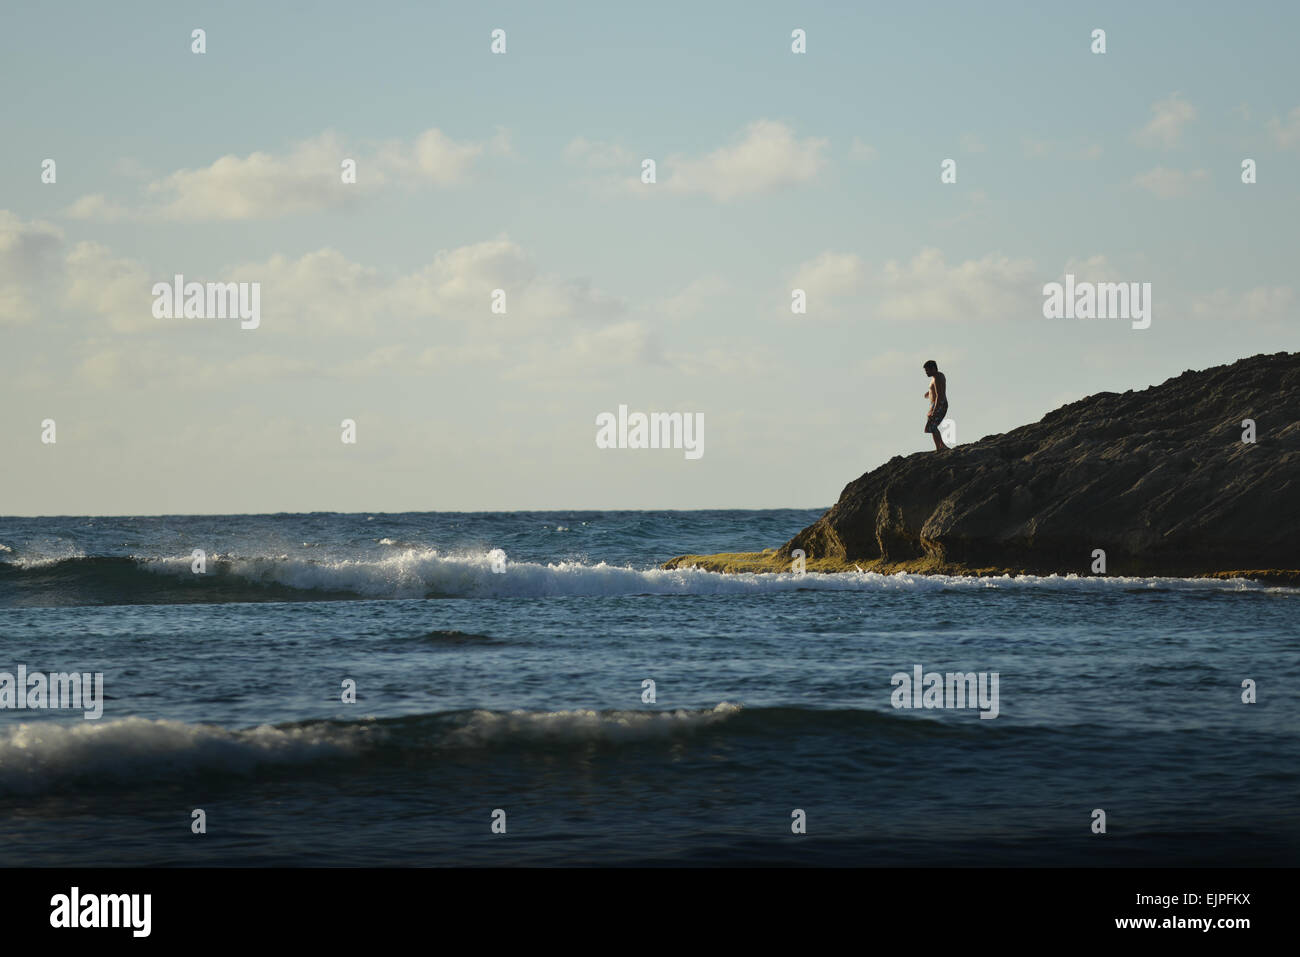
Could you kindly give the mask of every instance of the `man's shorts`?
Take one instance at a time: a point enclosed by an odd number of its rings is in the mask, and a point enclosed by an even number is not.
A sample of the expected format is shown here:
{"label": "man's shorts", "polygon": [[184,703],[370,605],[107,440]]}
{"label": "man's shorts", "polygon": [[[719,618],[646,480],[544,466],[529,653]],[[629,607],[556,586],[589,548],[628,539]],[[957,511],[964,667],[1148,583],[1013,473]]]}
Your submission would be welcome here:
{"label": "man's shorts", "polygon": [[948,410],[948,406],[946,402],[940,402],[935,407],[933,411],[927,417],[925,426],[923,431],[926,433],[938,433],[940,424],[945,419]]}

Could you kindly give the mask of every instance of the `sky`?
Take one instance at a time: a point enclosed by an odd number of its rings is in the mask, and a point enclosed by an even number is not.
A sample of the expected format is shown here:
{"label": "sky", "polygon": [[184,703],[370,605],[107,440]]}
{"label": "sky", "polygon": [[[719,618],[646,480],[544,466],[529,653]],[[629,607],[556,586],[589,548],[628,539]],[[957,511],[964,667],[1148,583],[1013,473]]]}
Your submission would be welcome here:
{"label": "sky", "polygon": [[[1145,388],[1187,371],[1296,347],[1300,149],[1300,7],[1292,3],[990,4],[695,3],[18,3],[0,8],[0,514],[49,515],[827,506],[863,471],[927,447],[924,360],[934,358],[948,377],[951,425],[958,445],[1036,421],[1055,407],[1097,392]],[[1072,273],[1079,281],[1151,283],[1151,326],[1116,319],[1045,318],[1043,287]],[[703,415],[703,451],[597,447],[597,417],[620,409]],[[260,321],[156,316],[154,286],[180,273],[187,281],[258,284]]]}

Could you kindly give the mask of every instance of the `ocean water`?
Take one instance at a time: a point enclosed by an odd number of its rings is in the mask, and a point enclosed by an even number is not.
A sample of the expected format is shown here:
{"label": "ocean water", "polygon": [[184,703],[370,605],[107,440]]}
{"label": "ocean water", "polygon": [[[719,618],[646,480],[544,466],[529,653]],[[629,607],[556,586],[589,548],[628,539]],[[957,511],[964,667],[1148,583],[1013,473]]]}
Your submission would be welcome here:
{"label": "ocean water", "polygon": [[[0,519],[0,672],[103,672],[103,716],[93,721],[72,710],[0,709],[0,866],[197,865],[1034,865],[1300,865],[1300,591],[1240,581],[1053,577],[984,579],[871,574],[730,576],[655,567],[676,553],[755,549],[780,543],[820,515],[820,510],[759,511],[435,513]],[[998,674],[997,708],[895,708],[893,675],[925,671]],[[191,571],[192,550],[206,551],[206,573]],[[207,833],[192,833],[193,810],[204,811]],[[1242,703],[1245,680],[1255,682],[1257,702]],[[344,682],[355,681],[356,703],[343,702]],[[1106,833],[1092,833],[1097,810],[1105,811]]]}

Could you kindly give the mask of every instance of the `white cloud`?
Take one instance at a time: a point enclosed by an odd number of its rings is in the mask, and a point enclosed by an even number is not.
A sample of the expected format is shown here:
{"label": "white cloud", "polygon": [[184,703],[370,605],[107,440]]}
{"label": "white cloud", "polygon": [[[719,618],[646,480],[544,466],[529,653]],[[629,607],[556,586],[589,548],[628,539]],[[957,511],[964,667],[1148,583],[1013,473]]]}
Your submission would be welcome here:
{"label": "white cloud", "polygon": [[[262,263],[245,263],[234,270],[232,279],[262,282],[263,323],[295,328],[304,324],[348,333],[371,334],[382,321],[464,320],[488,323],[537,323],[560,320],[597,321],[618,316],[625,308],[623,301],[596,288],[589,280],[541,274],[534,260],[516,243],[504,237],[437,252],[429,264],[405,274],[394,274],[353,262],[334,249],[322,249],[294,259],[278,255]],[[506,296],[506,315],[491,313],[493,290],[502,289]]]}
{"label": "white cloud", "polygon": [[1264,320],[1274,320],[1294,317],[1296,313],[1296,299],[1295,290],[1288,286],[1260,286],[1238,294],[1222,289],[1190,299],[1189,317],[1199,319],[1222,319],[1245,322]]}
{"label": "white cloud", "polygon": [[508,352],[510,363],[500,371],[500,379],[527,382],[532,390],[544,385],[546,391],[553,389],[591,389],[596,383],[621,383],[628,369],[644,371],[646,367],[664,362],[652,330],[641,320],[626,320],[601,327],[581,329],[563,338],[555,335],[535,336],[523,341],[511,341]]}
{"label": "white cloud", "polygon": [[[351,261],[336,249],[324,248],[296,257],[278,256],[206,272],[200,264],[184,270],[186,281],[257,282],[260,286],[261,325],[255,333],[235,331],[233,338],[219,340],[226,349],[271,348],[287,334],[299,349],[304,341],[380,336],[382,344],[395,345],[394,337],[411,336],[422,347],[422,325],[432,320],[467,320],[455,324],[465,330],[464,355],[499,353],[499,344],[491,341],[508,329],[512,343],[531,336],[552,352],[604,341],[599,337],[613,335],[615,343],[627,342],[629,332],[609,333],[622,319],[628,304],[583,277],[565,277],[543,272],[523,247],[504,237],[438,252],[427,265],[401,273]],[[192,347],[194,323],[153,317],[153,284],[172,281],[173,268],[153,268],[92,241],[66,245],[60,231],[49,223],[28,223],[0,209],[0,321],[29,322],[39,319],[81,337],[89,348],[96,334],[173,331],[181,352]],[[85,368],[100,381],[119,374],[126,379],[153,367],[153,376],[178,374],[179,365],[142,362],[114,345]],[[396,350],[330,364],[329,375],[357,374],[389,364],[417,361]],[[507,314],[492,314],[493,290],[506,291]],[[231,374],[255,373],[248,363],[231,367]],[[449,326],[437,334],[445,342]]]}
{"label": "white cloud", "polygon": [[808,316],[813,317],[894,320],[938,319],[943,320],[989,320],[1015,318],[1036,310],[1041,286],[1035,282],[1036,273],[1032,261],[993,254],[949,266],[941,250],[925,247],[909,261],[890,260],[877,270],[870,270],[856,254],[826,252],[794,269],[791,281],[792,288],[804,288],[808,294]]}
{"label": "white cloud", "polygon": [[79,220],[93,220],[103,222],[115,222],[131,218],[130,210],[100,194],[89,194],[81,197],[62,210],[62,215]]}
{"label": "white cloud", "polygon": [[50,279],[60,271],[63,239],[61,231],[54,225],[41,221],[24,221],[8,210],[0,210],[0,322],[28,322],[37,318],[47,297]]}
{"label": "white cloud", "polygon": [[1114,266],[1105,254],[1095,254],[1086,258],[1072,257],[1067,260],[1060,276],[1068,274],[1075,276],[1077,282],[1107,282],[1118,281],[1118,276]]}
{"label": "white cloud", "polygon": [[819,299],[823,302],[857,291],[863,282],[865,271],[863,263],[857,255],[850,253],[840,253],[825,251],[815,258],[799,265],[794,271],[790,281],[791,288],[803,289],[809,296],[809,314],[816,314]]}
{"label": "white cloud", "polygon": [[874,160],[879,155],[877,148],[864,142],[859,138],[855,136],[852,141],[850,148],[850,155],[854,160],[867,161]]}
{"label": "white cloud", "polygon": [[[390,175],[424,180],[439,186],[450,186],[463,181],[474,163],[484,151],[484,145],[475,143],[458,143],[434,127],[423,132],[409,146],[398,142],[387,143],[379,152],[375,162],[382,177]],[[492,142],[495,150],[510,150],[508,133],[499,127]],[[339,180],[335,161],[335,181]],[[358,183],[363,179],[359,168]]]}
{"label": "white cloud", "polygon": [[1175,93],[1162,100],[1157,101],[1151,105],[1151,117],[1145,127],[1137,133],[1135,137],[1139,145],[1150,148],[1161,147],[1170,148],[1178,145],[1181,139],[1183,128],[1198,116],[1195,107]]}
{"label": "white cloud", "polygon": [[[275,256],[206,275],[185,273],[188,281],[254,281],[261,284],[261,324],[255,332],[240,331],[237,325],[154,319],[152,312],[152,285],[171,278],[93,242],[79,242],[65,253],[56,229],[46,227],[26,232],[54,237],[44,256],[57,272],[48,286],[54,308],[49,314],[72,337],[65,355],[78,378],[100,388],[163,388],[178,384],[229,391],[233,384],[279,381],[285,378],[380,380],[438,372],[562,383],[599,365],[603,376],[618,376],[622,369],[664,362],[648,324],[621,318],[627,305],[583,278],[567,278],[545,273],[518,244],[505,237],[439,252],[425,267],[401,273],[352,262],[335,249],[322,249],[297,257]],[[491,291],[497,287],[507,290],[508,313],[491,313]],[[13,218],[0,212],[0,251],[11,245]],[[133,336],[127,345],[121,334],[165,328],[174,335]],[[13,284],[0,283],[0,304],[14,297]],[[429,321],[466,320],[427,329]]]}
{"label": "white cloud", "polygon": [[949,266],[941,250],[925,247],[909,262],[888,261],[872,284],[878,300],[869,313],[873,318],[892,319],[994,320],[1012,318],[1036,313],[1041,296],[1034,282],[1035,271],[1031,261],[994,254]]}
{"label": "white cloud", "polygon": [[719,276],[705,276],[693,281],[677,293],[665,298],[655,311],[675,320],[687,319],[700,316],[720,299],[731,294],[731,285]]}
{"label": "white cloud", "polygon": [[640,164],[631,151],[617,144],[591,141],[579,135],[567,144],[564,151],[564,157],[568,162],[594,169],[626,169],[629,173]]}
{"label": "white cloud", "polygon": [[[100,194],[83,195],[63,211],[71,218],[110,221],[126,219],[185,221],[189,222],[258,220],[346,206],[368,192],[386,185],[433,185],[446,188],[464,181],[477,160],[486,152],[508,156],[512,150],[508,131],[499,127],[488,144],[455,141],[436,128],[426,130],[409,142],[387,141],[370,152],[348,145],[332,132],[299,142],[283,155],[257,151],[245,156],[225,155],[204,168],[178,170],[148,184],[142,201],[129,206]],[[357,162],[357,182],[343,183],[341,163],[347,158]]]}
{"label": "white cloud", "polygon": [[334,332],[353,332],[362,334],[373,331],[377,322],[390,314],[394,277],[375,268],[352,262],[334,248],[322,248],[295,258],[276,255],[263,262],[236,265],[226,275],[207,277],[212,280],[257,282],[261,284],[262,329],[256,334],[310,326],[315,334]]}
{"label": "white cloud", "polygon": [[1300,145],[1300,107],[1296,107],[1290,112],[1285,120],[1274,117],[1269,120],[1267,126],[1277,146],[1283,149],[1289,149]]}
{"label": "white cloud", "polygon": [[1133,180],[1134,184],[1151,192],[1161,198],[1171,198],[1187,195],[1195,185],[1208,179],[1208,173],[1203,169],[1187,171],[1162,167],[1157,167],[1138,175]]}
{"label": "white cloud", "polygon": [[621,300],[598,289],[587,278],[564,278],[540,274],[536,264],[517,243],[502,238],[439,252],[432,263],[398,283],[393,294],[402,309],[417,315],[434,315],[441,318],[498,321],[504,318],[489,313],[493,290],[501,289],[506,293],[507,315],[520,322],[540,322],[559,319],[604,319],[619,315],[625,307]]}
{"label": "white cloud", "polygon": [[[299,144],[283,157],[257,151],[245,157],[226,155],[204,168],[179,170],[149,185],[148,191],[155,199],[155,207],[142,213],[147,216],[180,221],[243,220],[262,219],[342,205],[357,197],[354,187],[340,182],[340,163],[350,155],[334,135],[327,133]],[[359,182],[365,171],[359,171]]]}
{"label": "white cloud", "polygon": [[24,222],[8,211],[0,210],[0,321],[28,322],[39,319],[53,325],[65,310],[93,321],[107,320],[110,327],[119,332],[136,330],[157,321],[152,318],[151,279],[140,262],[113,256],[108,248],[95,242],[80,242],[68,248],[59,229],[45,222]]}
{"label": "white cloud", "polygon": [[512,137],[509,131],[506,127],[498,125],[495,129],[494,136],[487,142],[487,151],[494,155],[511,157],[515,155]]}
{"label": "white cloud", "polygon": [[519,245],[504,237],[438,252],[430,264],[398,281],[393,288],[394,301],[400,309],[413,315],[453,319],[460,318],[490,318],[491,292],[499,288],[506,292],[507,315],[524,288],[533,283],[537,268]]}
{"label": "white cloud", "polygon": [[678,193],[700,193],[722,202],[811,180],[825,164],[824,154],[829,141],[816,138],[797,139],[789,127],[777,121],[760,120],[750,124],[739,142],[694,159],[681,156],[670,157],[665,165],[670,173],[664,187]]}
{"label": "white cloud", "polygon": [[92,242],[79,242],[71,249],[66,258],[65,296],[67,304],[74,309],[87,311],[106,320],[112,329],[119,332],[131,332],[158,325],[163,321],[153,317],[151,286],[160,279],[151,278],[141,264],[132,260],[114,256],[106,246]]}
{"label": "white cloud", "polygon": [[598,329],[579,333],[573,340],[571,354],[573,362],[582,368],[594,364],[629,365],[658,360],[651,343],[651,333],[644,323],[637,321],[625,321]]}

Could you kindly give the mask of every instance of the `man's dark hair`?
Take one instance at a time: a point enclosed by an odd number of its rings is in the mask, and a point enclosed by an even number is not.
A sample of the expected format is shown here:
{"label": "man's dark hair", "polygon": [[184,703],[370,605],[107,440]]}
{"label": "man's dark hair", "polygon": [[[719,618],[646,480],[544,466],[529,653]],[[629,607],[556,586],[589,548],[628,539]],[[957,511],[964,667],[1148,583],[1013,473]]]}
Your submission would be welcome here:
{"label": "man's dark hair", "polygon": [[933,369],[937,370],[938,366],[935,360],[931,359],[926,361],[923,366],[923,369],[928,371],[933,368]]}

